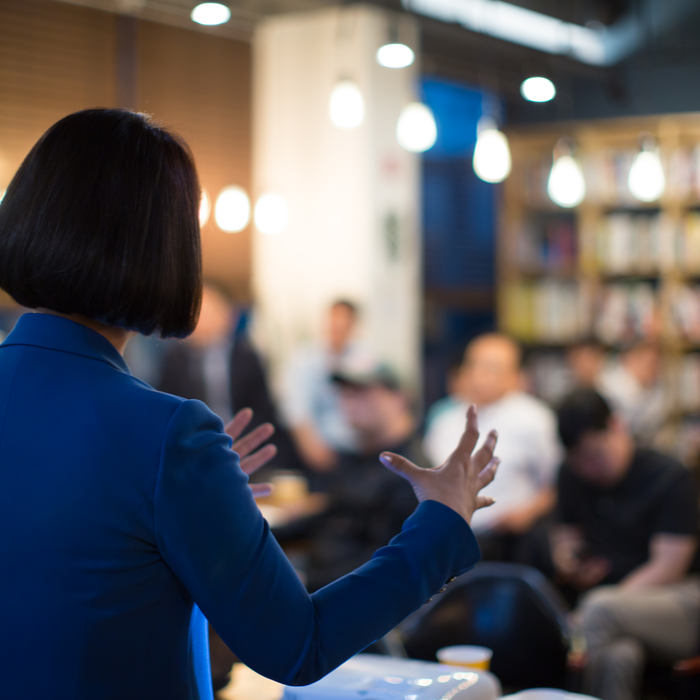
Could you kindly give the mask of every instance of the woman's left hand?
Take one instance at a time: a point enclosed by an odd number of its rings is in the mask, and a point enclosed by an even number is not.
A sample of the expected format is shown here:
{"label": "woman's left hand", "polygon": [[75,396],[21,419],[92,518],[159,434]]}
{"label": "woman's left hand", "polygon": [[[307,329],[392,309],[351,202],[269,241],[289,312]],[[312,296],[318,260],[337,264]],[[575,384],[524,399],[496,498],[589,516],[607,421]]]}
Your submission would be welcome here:
{"label": "woman's left hand", "polygon": [[[257,449],[275,433],[275,427],[269,423],[262,424],[242,438],[241,436],[253,417],[253,411],[249,408],[244,408],[238,412],[225,427],[225,431],[233,440],[232,449],[239,455],[241,468],[248,476],[270,461],[278,453],[275,445],[269,444]],[[250,486],[256,498],[269,495],[272,491],[272,486],[268,484],[251,484]]]}

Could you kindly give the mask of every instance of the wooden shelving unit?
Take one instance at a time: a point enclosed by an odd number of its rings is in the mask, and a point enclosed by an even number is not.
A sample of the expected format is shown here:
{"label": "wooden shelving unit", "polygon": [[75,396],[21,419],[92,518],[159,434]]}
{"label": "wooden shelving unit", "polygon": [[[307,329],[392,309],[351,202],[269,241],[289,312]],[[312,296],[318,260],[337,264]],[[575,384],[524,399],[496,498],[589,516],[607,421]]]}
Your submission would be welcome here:
{"label": "wooden shelving unit", "polygon": [[[679,422],[700,411],[700,113],[669,116],[553,124],[507,129],[514,167],[504,186],[499,225],[498,256],[498,314],[500,327],[530,347],[555,348],[591,336],[614,349],[644,338],[658,342],[664,352],[665,376]],[[587,188],[586,199],[575,209],[563,209],[552,203],[545,191],[555,144],[562,135],[572,137],[578,146],[575,155],[583,170]],[[666,191],[658,202],[646,205],[633,199],[626,184],[641,132],[649,132],[657,142],[666,178]]]}

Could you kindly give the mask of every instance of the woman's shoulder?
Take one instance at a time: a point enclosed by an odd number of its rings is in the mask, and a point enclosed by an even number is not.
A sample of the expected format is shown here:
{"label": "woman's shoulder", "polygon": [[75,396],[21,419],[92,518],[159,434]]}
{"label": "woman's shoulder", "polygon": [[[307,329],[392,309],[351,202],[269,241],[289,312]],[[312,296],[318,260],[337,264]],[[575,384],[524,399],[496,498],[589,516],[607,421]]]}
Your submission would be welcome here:
{"label": "woman's shoulder", "polygon": [[133,376],[128,376],[125,387],[127,395],[125,398],[134,411],[141,414],[148,414],[151,418],[159,417],[166,423],[165,427],[168,432],[187,430],[195,427],[199,429],[211,429],[217,432],[223,432],[223,422],[204,402],[194,399],[188,399],[172,394],[157,390],[145,382]]}

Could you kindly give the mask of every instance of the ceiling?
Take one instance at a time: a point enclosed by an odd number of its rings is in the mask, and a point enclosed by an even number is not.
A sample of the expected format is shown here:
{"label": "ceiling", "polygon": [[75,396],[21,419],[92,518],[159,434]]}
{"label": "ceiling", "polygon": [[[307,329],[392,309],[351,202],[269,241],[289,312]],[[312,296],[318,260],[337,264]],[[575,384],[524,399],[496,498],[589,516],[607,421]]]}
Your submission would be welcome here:
{"label": "ceiling", "polygon": [[[607,28],[631,18],[639,23],[641,38],[631,55],[612,66],[589,65],[563,55],[550,54],[417,14],[422,39],[422,68],[424,73],[471,84],[499,94],[506,102],[509,121],[531,121],[664,111],[700,110],[700,96],[688,88],[688,81],[700,80],[700,2],[692,0],[506,0],[512,4],[581,26]],[[257,23],[266,16],[330,6],[353,4],[354,0],[223,0],[232,10],[232,21],[218,27],[201,27],[191,22],[189,15],[197,0],[55,0],[117,12],[134,14],[142,18],[238,39],[249,40]],[[524,103],[518,91],[523,78],[536,74],[549,76],[557,85],[559,94],[555,102],[544,106]],[[403,13],[402,0],[363,0],[367,3]],[[659,13],[673,6],[686,8],[671,21],[661,22]],[[640,81],[646,88],[638,95]]]}

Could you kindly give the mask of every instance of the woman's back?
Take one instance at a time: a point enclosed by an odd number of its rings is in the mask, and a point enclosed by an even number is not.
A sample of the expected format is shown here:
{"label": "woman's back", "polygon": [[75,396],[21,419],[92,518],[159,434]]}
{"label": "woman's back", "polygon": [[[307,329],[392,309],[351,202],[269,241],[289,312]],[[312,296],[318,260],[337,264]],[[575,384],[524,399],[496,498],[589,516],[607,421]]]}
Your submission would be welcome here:
{"label": "woman's back", "polygon": [[[4,651],[0,659],[3,682],[17,689],[31,687],[37,696],[76,698],[89,697],[88,688],[101,688],[100,697],[110,697],[109,687],[130,687],[137,679],[145,697],[188,697],[190,680],[187,644],[192,599],[165,564],[154,535],[154,494],[164,434],[173,414],[183,400],[156,392],[130,375],[119,353],[105,338],[78,323],[46,314],[26,314],[0,350],[0,531],[12,534],[2,540],[3,574],[0,578],[0,600]],[[168,665],[168,674],[158,672],[163,661]],[[35,668],[27,668],[26,658],[34,658]]]}

